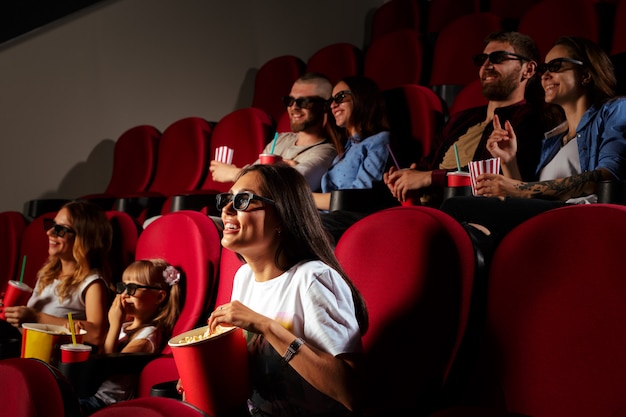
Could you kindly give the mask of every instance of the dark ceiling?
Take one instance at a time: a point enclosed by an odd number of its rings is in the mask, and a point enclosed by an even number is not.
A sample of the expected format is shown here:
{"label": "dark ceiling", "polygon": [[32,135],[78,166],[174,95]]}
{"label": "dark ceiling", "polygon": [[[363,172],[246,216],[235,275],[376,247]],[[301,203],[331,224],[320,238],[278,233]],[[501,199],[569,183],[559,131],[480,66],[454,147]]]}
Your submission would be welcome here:
{"label": "dark ceiling", "polygon": [[0,0],[0,44],[13,39],[38,28],[99,2],[103,0]]}

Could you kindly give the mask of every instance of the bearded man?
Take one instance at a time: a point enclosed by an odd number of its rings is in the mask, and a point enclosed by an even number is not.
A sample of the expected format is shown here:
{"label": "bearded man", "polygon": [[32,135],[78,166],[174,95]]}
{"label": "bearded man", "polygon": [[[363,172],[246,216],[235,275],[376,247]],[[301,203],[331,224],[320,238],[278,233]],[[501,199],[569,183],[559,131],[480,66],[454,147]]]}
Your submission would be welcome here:
{"label": "bearded man", "polygon": [[[281,98],[289,113],[291,132],[279,133],[274,142],[268,144],[262,153],[273,153],[282,157],[282,161],[292,166],[305,177],[312,191],[318,191],[321,187],[321,178],[331,165],[337,153],[337,147],[327,137],[325,128],[327,103],[331,96],[333,87],[328,78],[321,74],[315,73],[306,73],[294,82],[289,96]],[[212,160],[209,169],[214,181],[223,182],[233,182],[242,169],[234,165]],[[259,159],[252,163],[260,163]]]}
{"label": "bearded man", "polygon": [[543,133],[550,127],[545,125],[542,115],[543,106],[528,103],[525,98],[529,84],[536,75],[536,68],[539,61],[539,53],[536,44],[529,36],[516,32],[496,32],[486,38],[483,53],[474,56],[474,64],[479,67],[479,74],[482,85],[482,93],[489,101],[487,105],[468,109],[454,114],[444,126],[434,153],[424,165],[412,164],[409,169],[400,169],[392,168],[384,176],[384,180],[393,195],[401,202],[411,198],[415,200],[417,194],[426,205],[436,205],[441,201],[433,196],[447,185],[447,171],[457,171],[457,161],[454,148],[456,146],[461,167],[466,167],[470,161],[492,158],[486,147],[487,140],[494,128],[493,123],[494,114],[498,116],[503,126],[507,120],[518,133],[517,159],[522,178],[526,181],[536,180],[535,171],[539,158]]}

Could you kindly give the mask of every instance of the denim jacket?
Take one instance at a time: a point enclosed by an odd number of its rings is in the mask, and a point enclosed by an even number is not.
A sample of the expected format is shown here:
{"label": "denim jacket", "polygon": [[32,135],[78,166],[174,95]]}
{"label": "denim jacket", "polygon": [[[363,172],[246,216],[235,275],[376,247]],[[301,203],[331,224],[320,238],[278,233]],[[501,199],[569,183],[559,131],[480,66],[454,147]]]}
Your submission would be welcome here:
{"label": "denim jacket", "polygon": [[[615,98],[601,105],[594,105],[585,112],[577,128],[577,142],[581,168],[581,172],[592,171],[602,167],[607,170],[618,180],[626,179],[626,98]],[[567,132],[561,132],[553,135],[546,134],[546,138],[543,142],[540,160],[537,169],[537,175],[554,157],[561,147],[563,135]]]}

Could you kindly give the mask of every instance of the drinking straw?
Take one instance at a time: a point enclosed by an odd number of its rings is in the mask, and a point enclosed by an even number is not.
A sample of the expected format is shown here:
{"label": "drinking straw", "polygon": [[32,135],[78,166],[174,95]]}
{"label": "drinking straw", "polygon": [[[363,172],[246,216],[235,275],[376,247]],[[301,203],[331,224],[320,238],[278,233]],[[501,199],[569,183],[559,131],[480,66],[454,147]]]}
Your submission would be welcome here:
{"label": "drinking straw", "polygon": [[21,272],[20,275],[20,280],[19,278],[20,285],[23,281],[24,273],[25,269],[26,259],[26,255],[24,255],[23,259]]}
{"label": "drinking straw", "polygon": [[76,339],[74,326],[72,318],[72,313],[68,313],[68,318],[71,335],[73,345],[75,345],[77,344]]}
{"label": "drinking straw", "polygon": [[458,171],[461,171],[461,166],[458,151],[458,149],[456,144],[457,143],[453,144],[454,151],[456,160],[457,168]]}
{"label": "drinking straw", "polygon": [[400,167],[397,161],[397,160],[394,155],[389,144],[386,144],[387,147],[392,158],[397,169],[400,169]]}
{"label": "drinking straw", "polygon": [[278,132],[276,132],[274,136],[272,145],[270,154],[274,154],[274,150],[278,136]]}

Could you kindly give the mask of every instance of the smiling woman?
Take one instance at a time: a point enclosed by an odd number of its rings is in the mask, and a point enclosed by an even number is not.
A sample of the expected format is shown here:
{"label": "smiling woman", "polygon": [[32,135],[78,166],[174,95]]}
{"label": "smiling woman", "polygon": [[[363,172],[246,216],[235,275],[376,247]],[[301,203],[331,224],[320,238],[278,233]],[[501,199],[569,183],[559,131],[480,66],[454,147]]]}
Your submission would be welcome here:
{"label": "smiling woman", "polygon": [[40,323],[66,326],[69,312],[87,332],[85,342],[95,346],[95,351],[99,350],[104,342],[107,327],[106,316],[108,301],[108,284],[110,280],[110,269],[108,263],[108,254],[111,246],[112,236],[111,226],[103,210],[97,206],[86,202],[76,201],[65,204],[57,214],[55,218],[44,221],[44,228],[48,238],[48,260],[38,273],[38,277],[33,294],[25,306],[6,307],[6,320],[20,331],[22,323]]}
{"label": "smiling woman", "polygon": [[615,97],[616,80],[610,59],[599,46],[587,39],[575,37],[563,37],[558,39],[545,57],[545,62],[538,67],[546,102],[561,106],[567,119],[560,126],[546,133],[537,170],[539,181],[533,182],[522,181],[513,174],[517,161],[514,151],[518,138],[511,124],[505,124],[494,129],[487,146],[494,157],[500,157],[502,164],[502,174],[482,174],[476,180],[476,195],[495,198],[453,198],[445,201],[440,208],[460,221],[468,223],[471,231],[482,243],[483,251],[491,252],[504,236],[517,225],[542,212],[570,204],[597,203],[597,187],[602,180],[626,180],[626,163],[623,157],[626,153],[626,97]]}
{"label": "smiling woman", "polygon": [[221,243],[226,248],[239,254],[246,262],[235,274],[230,302],[217,307],[210,316],[208,325],[212,332],[220,325],[241,327],[246,331],[250,363],[250,378],[253,390],[248,402],[251,415],[351,415],[349,411],[357,408],[357,365],[361,352],[361,334],[365,332],[368,324],[367,313],[362,297],[339,265],[323,229],[308,186],[303,176],[290,166],[280,163],[272,165],[252,165],[243,169],[229,192],[220,195],[218,202],[224,227]]}

